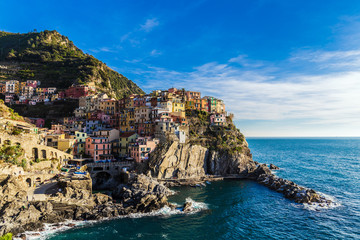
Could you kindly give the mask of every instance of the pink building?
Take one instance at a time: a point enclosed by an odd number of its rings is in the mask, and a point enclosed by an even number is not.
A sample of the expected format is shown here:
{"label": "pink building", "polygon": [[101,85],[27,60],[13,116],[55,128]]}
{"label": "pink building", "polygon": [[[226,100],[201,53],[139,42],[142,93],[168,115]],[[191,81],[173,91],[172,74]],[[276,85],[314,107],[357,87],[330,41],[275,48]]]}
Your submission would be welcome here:
{"label": "pink building", "polygon": [[226,118],[225,114],[221,113],[215,113],[211,115],[210,116],[210,121],[211,125],[220,126],[225,126],[226,124]]}
{"label": "pink building", "polygon": [[159,139],[148,137],[139,137],[136,141],[136,143],[134,143],[130,144],[129,148],[130,156],[131,157],[138,163],[147,161],[150,153],[154,150],[159,142]]}
{"label": "pink building", "polygon": [[111,144],[108,139],[109,138],[101,137],[88,137],[87,139],[86,137],[85,152],[86,154],[91,156],[92,157],[94,161],[105,160],[110,160],[114,158],[111,154]]}
{"label": "pink building", "polygon": [[31,87],[35,88],[39,85],[41,84],[39,84],[40,82],[36,80],[27,80],[26,84],[27,86],[31,86]]}
{"label": "pink building", "polygon": [[36,127],[40,128],[44,127],[45,123],[45,119],[41,118],[30,118],[31,123],[36,125]]}

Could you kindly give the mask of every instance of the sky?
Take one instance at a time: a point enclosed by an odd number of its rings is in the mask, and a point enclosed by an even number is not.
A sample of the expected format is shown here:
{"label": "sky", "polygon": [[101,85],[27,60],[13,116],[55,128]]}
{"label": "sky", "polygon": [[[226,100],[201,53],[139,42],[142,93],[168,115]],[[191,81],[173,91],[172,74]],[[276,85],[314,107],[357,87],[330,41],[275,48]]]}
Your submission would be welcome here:
{"label": "sky", "polygon": [[168,0],[150,1],[146,0],[58,1],[18,1],[0,1],[0,30],[20,33],[32,31],[55,30],[66,36],[85,52],[94,56],[136,83],[146,92],[173,87],[202,92],[202,96],[210,95],[225,100],[227,111],[235,114],[235,124],[248,137],[283,137],[360,136],[360,1],[356,0],[231,0],[184,0],[176,1]]}

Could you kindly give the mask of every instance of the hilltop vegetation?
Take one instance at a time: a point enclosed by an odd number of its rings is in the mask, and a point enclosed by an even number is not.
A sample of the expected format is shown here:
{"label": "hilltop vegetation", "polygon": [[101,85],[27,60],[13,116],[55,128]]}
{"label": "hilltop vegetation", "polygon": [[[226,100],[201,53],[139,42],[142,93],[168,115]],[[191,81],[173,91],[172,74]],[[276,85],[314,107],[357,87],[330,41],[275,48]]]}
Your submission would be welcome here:
{"label": "hilltop vegetation", "polygon": [[111,96],[118,98],[134,93],[140,94],[144,92],[134,83],[122,75],[112,70],[103,63],[92,56],[84,53],[78,48],[67,37],[60,34],[56,31],[46,31],[40,32],[33,32],[22,34],[9,33],[0,31],[0,64],[6,67],[0,69],[0,79],[7,79],[26,80],[33,79],[41,81],[41,87],[56,87],[59,89],[63,89],[67,88],[73,84],[94,84],[100,92],[104,92]]}

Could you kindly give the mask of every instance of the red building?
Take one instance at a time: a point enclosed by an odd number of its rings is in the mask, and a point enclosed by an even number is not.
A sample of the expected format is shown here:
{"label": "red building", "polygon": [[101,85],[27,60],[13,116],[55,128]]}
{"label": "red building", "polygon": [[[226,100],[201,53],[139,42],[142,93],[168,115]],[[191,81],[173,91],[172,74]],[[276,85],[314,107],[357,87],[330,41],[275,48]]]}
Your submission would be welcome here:
{"label": "red building", "polygon": [[68,98],[73,98],[77,99],[81,97],[86,96],[89,94],[89,90],[88,86],[85,86],[82,85],[78,86],[72,86],[66,90],[65,91],[65,96]]}
{"label": "red building", "polygon": [[111,144],[108,139],[109,138],[103,137],[88,137],[87,139],[86,137],[85,153],[93,158],[94,161],[104,160],[109,159],[113,159],[113,157],[111,154]]}

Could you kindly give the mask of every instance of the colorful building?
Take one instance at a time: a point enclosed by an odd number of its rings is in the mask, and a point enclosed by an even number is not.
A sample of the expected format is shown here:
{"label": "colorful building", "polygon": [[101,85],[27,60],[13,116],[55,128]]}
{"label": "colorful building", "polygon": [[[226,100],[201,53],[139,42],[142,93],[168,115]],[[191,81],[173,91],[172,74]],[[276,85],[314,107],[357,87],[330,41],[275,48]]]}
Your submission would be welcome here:
{"label": "colorful building", "polygon": [[129,155],[129,144],[134,143],[135,143],[137,138],[138,138],[138,134],[135,132],[124,132],[126,133],[121,133],[119,139],[120,154],[118,154],[122,157],[128,157]]}
{"label": "colorful building", "polygon": [[75,131],[75,141],[76,139],[74,146],[74,154],[80,155],[85,153],[85,149],[86,139],[88,137],[86,133],[84,132]]}
{"label": "colorful building", "polygon": [[226,124],[226,117],[224,113],[215,113],[210,115],[210,121],[211,125],[220,126],[225,126]]}
{"label": "colorful building", "polygon": [[79,85],[77,86],[72,86],[69,88],[65,90],[65,96],[68,98],[72,98],[77,99],[83,96],[87,96],[89,93],[89,87],[84,85]]}
{"label": "colorful building", "polygon": [[118,110],[117,105],[118,107],[117,101],[113,99],[109,99],[111,100],[105,100],[101,102],[100,103],[100,110],[104,112],[104,113],[108,115],[112,115],[116,113]]}
{"label": "colorful building", "polygon": [[87,139],[86,137],[85,153],[93,158],[94,161],[113,159],[113,157],[111,154],[111,144],[107,138],[105,137],[88,137]]}
{"label": "colorful building", "polygon": [[20,91],[20,86],[19,81],[15,80],[9,80],[11,81],[6,81],[5,92],[7,93],[11,93],[18,94]]}
{"label": "colorful building", "polygon": [[186,91],[185,93],[186,97],[187,100],[194,99],[200,99],[201,97],[201,93],[199,92],[190,91]]}
{"label": "colorful building", "polygon": [[156,147],[158,143],[159,145],[159,139],[148,137],[139,137],[136,141],[135,143],[129,144],[129,150],[131,159],[132,158],[137,162],[139,163],[147,161],[149,157],[149,155]]}

